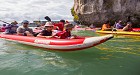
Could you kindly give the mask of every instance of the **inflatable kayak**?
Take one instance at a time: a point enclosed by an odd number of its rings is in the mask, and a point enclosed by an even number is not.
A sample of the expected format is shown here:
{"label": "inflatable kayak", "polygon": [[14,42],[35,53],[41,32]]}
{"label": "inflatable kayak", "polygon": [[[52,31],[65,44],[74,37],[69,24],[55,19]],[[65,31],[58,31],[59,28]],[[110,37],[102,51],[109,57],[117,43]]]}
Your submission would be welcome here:
{"label": "inflatable kayak", "polygon": [[114,35],[110,35],[95,37],[89,37],[74,39],[63,39],[49,38],[51,39],[46,38],[30,37],[25,36],[11,35],[0,34],[0,38],[3,38],[7,40],[16,42],[29,45],[40,47],[45,48],[50,50],[65,51],[73,51],[80,50],[92,47],[100,44],[114,37],[112,36]]}
{"label": "inflatable kayak", "polygon": [[120,31],[96,31],[96,33],[108,34],[112,34],[125,35],[131,35],[140,36],[140,32],[132,32]]}
{"label": "inflatable kayak", "polygon": [[133,28],[133,31],[138,32],[140,32],[140,28]]}

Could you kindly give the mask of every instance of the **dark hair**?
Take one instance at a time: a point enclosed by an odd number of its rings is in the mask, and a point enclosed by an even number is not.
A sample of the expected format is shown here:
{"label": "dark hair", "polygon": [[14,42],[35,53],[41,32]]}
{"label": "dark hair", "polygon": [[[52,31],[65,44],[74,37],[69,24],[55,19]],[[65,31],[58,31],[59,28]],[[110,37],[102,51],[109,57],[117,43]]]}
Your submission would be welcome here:
{"label": "dark hair", "polygon": [[59,21],[65,23],[65,22],[66,21],[62,19],[62,20]]}
{"label": "dark hair", "polygon": [[6,26],[6,24],[3,24],[3,26]]}
{"label": "dark hair", "polygon": [[40,25],[37,25],[37,27],[40,27]]}
{"label": "dark hair", "polygon": [[104,23],[107,24],[111,22],[109,20]]}

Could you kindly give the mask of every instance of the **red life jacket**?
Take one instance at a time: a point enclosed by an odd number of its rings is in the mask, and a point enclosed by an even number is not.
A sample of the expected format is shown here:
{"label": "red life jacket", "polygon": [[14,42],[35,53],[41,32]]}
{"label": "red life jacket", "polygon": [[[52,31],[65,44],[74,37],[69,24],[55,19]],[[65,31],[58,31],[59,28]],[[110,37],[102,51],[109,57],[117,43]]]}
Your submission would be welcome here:
{"label": "red life jacket", "polygon": [[64,27],[64,23],[62,22],[58,22],[60,23],[56,23],[53,25],[58,27],[60,31],[63,31]]}
{"label": "red life jacket", "polygon": [[71,37],[71,32],[65,31],[63,31],[56,34],[59,38],[60,36],[60,39],[65,39],[69,37]]}

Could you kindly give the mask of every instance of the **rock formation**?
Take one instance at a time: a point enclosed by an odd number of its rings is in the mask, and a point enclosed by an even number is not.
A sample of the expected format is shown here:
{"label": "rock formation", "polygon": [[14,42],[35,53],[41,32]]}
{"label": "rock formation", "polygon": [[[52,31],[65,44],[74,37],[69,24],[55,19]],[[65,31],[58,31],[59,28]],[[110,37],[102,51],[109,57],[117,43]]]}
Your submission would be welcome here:
{"label": "rock formation", "polygon": [[140,24],[140,0],[74,0],[74,10],[75,12],[78,16],[79,17],[78,20],[79,21],[83,24],[100,24],[100,25],[106,21],[109,20],[113,23],[116,21],[120,20],[124,20],[122,21],[127,22],[129,20],[136,24]]}

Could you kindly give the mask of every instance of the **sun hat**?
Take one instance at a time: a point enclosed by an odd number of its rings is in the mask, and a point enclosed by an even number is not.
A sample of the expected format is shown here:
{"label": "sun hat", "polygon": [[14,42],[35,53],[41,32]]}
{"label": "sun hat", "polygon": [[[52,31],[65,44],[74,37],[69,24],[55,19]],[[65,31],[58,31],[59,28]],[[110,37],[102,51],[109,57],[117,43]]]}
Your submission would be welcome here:
{"label": "sun hat", "polygon": [[52,23],[53,22],[46,22],[45,27],[54,26]]}
{"label": "sun hat", "polygon": [[23,20],[22,23],[29,23],[29,21],[27,20]]}
{"label": "sun hat", "polygon": [[65,24],[65,29],[74,28],[74,25],[70,23],[66,23],[68,24]]}

